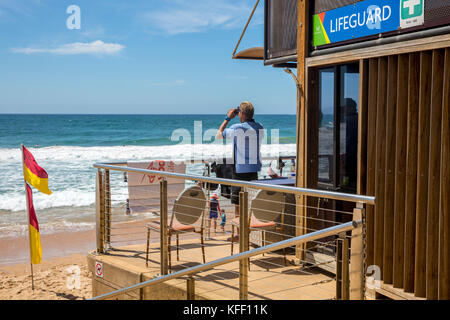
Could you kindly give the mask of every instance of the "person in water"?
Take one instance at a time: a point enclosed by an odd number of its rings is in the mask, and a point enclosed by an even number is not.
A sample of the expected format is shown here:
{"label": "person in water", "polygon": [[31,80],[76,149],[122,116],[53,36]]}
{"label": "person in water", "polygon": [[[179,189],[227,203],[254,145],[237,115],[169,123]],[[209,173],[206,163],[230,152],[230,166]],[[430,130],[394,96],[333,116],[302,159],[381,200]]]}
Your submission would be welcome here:
{"label": "person in water", "polygon": [[219,199],[216,193],[211,196],[210,203],[210,212],[209,216],[210,220],[213,220],[214,228],[214,232],[216,233],[217,224],[218,212],[220,212],[221,211],[219,203]]}

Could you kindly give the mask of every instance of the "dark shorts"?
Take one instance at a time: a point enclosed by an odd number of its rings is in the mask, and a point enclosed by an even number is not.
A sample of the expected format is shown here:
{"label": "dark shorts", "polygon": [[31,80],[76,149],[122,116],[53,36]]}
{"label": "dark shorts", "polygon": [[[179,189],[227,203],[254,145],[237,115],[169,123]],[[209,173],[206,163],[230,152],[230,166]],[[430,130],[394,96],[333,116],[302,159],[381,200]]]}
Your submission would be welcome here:
{"label": "dark shorts", "polygon": [[215,219],[219,218],[218,217],[218,212],[216,211],[210,211],[210,213],[209,218],[212,219],[214,218]]}
{"label": "dark shorts", "polygon": [[[247,181],[257,180],[258,178],[258,174],[257,172],[243,173],[236,173],[233,169],[232,175],[232,179],[236,180]],[[239,204],[239,194],[241,190],[241,187],[239,187],[231,186],[231,203],[237,205]]]}

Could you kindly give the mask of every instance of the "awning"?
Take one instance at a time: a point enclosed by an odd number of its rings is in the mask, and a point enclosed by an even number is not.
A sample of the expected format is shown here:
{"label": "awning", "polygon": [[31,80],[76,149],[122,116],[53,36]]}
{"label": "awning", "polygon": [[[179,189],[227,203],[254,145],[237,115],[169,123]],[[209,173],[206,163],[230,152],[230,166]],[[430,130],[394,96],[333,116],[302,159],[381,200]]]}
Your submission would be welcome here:
{"label": "awning", "polygon": [[237,53],[236,52],[243,37],[251,20],[256,9],[260,1],[261,0],[257,0],[253,9],[249,17],[242,33],[239,39],[233,52],[232,57],[234,59],[258,60],[264,60],[264,48],[262,47],[255,47],[247,49],[244,50]]}
{"label": "awning", "polygon": [[247,49],[246,49],[239,52],[232,57],[233,59],[237,59],[256,60],[263,60],[264,58],[264,47],[255,47]]}

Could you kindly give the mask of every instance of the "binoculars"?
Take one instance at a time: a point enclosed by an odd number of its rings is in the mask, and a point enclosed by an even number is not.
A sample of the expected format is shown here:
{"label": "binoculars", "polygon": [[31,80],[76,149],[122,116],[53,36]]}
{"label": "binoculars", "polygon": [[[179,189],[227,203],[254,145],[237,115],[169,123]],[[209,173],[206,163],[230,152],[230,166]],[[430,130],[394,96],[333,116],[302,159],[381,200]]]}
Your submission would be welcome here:
{"label": "binoculars", "polygon": [[240,113],[240,109],[238,106],[234,111],[234,115],[238,115],[239,111]]}

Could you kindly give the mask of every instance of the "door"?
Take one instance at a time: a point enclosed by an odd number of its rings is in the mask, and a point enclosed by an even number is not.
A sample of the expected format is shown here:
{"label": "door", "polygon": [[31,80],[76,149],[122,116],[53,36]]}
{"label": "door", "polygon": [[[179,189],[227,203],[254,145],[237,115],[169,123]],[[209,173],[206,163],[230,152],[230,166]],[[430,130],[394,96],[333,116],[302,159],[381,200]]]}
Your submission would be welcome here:
{"label": "door", "polygon": [[[325,190],[356,194],[357,184],[358,117],[359,91],[359,63],[354,63],[312,70],[312,81],[317,83],[314,87],[315,98],[311,100],[310,111],[314,115],[309,118],[308,137],[315,142],[309,144],[308,151],[308,165],[312,166],[307,170],[314,178],[308,180],[308,187]],[[355,204],[342,201],[323,199],[309,201],[308,215],[310,219],[310,229],[321,229],[333,226],[337,223],[352,221],[352,214]],[[317,251],[323,253],[334,254],[336,248],[332,245],[326,247],[318,248]],[[329,237],[328,242],[333,243],[334,237]]]}

